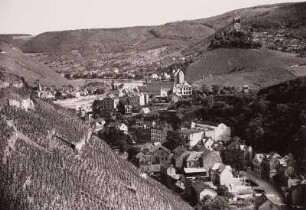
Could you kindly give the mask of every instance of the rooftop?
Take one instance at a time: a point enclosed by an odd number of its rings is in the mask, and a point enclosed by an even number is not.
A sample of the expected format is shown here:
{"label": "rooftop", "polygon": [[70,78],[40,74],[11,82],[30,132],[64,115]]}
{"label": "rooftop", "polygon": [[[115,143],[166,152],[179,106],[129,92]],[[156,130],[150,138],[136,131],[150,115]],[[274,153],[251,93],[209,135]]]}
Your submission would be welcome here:
{"label": "rooftop", "polygon": [[195,151],[191,152],[186,161],[196,161],[202,156],[203,152],[193,152]]}
{"label": "rooftop", "polygon": [[206,169],[204,168],[184,168],[184,171],[186,174],[191,173],[201,173],[206,172]]}
{"label": "rooftop", "polygon": [[191,184],[195,191],[199,193],[203,191],[204,189],[208,189],[212,190],[210,187],[203,182],[198,180],[195,181],[191,183]]}
{"label": "rooftop", "polygon": [[183,129],[179,131],[181,132],[179,133],[186,135],[195,134],[196,133],[200,133],[204,131],[197,129]]}

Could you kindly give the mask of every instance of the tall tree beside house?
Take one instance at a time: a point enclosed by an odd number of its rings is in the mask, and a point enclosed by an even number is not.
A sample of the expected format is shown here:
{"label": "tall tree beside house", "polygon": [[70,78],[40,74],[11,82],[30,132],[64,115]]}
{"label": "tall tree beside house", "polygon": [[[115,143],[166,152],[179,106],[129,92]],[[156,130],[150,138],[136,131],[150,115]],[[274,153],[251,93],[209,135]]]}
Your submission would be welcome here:
{"label": "tall tree beside house", "polygon": [[183,146],[187,143],[186,142],[181,136],[178,132],[174,131],[168,131],[167,135],[166,140],[163,144],[163,146],[167,148],[172,151],[173,150],[179,146]]}
{"label": "tall tree beside house", "polygon": [[165,120],[166,122],[172,126],[173,130],[176,130],[180,128],[181,124],[182,123],[180,118],[176,115],[178,114],[166,114],[168,115],[164,115],[160,117],[161,120]]}
{"label": "tall tree beside house", "polygon": [[123,116],[125,113],[125,105],[127,105],[125,102],[121,101],[120,100],[117,108],[119,113],[121,113]]}

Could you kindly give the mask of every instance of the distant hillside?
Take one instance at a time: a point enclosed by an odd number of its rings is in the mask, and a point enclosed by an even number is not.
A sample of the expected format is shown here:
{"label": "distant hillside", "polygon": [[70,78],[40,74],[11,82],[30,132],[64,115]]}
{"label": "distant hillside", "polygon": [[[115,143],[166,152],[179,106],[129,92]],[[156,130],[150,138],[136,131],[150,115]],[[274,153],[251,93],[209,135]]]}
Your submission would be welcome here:
{"label": "distant hillside", "polygon": [[44,85],[51,85],[58,86],[69,85],[68,81],[57,73],[52,70],[47,66],[40,63],[32,59],[24,54],[18,49],[0,40],[0,63],[1,71],[4,71],[8,73],[22,77],[30,84],[31,84],[37,81]]}
{"label": "distant hillside", "polygon": [[36,110],[26,111],[3,103],[4,99],[22,100],[27,99],[29,94],[21,94],[19,89],[0,89],[0,144],[0,209],[133,209],[183,209],[191,209],[191,207],[168,189],[153,179],[141,177],[141,173],[131,164],[121,159],[100,139],[92,135],[88,126],[84,124],[71,112],[38,99],[33,99]]}
{"label": "distant hillside", "polygon": [[[186,76],[188,81],[194,82],[204,78],[202,81],[197,82],[197,84],[220,85],[226,85],[241,86],[245,84],[256,87],[267,86],[281,82],[296,77],[291,70],[294,65],[306,64],[306,58],[299,58],[292,54],[269,50],[261,49],[241,49],[221,48],[206,52],[200,56],[188,67]],[[304,75],[306,75],[306,68],[304,68]]]}
{"label": "distant hillside", "polygon": [[205,38],[214,33],[213,29],[203,24],[196,24],[184,22],[179,22],[158,26],[136,27],[112,29],[93,29],[43,33],[35,37],[23,45],[22,50],[27,53],[43,53],[48,56],[42,56],[38,55],[38,59],[58,71],[72,73],[88,71],[113,72],[116,69],[122,72],[131,71],[138,74],[140,70],[145,70],[152,71],[175,62],[181,57],[180,51],[185,48],[194,41]]}
{"label": "distant hillside", "polygon": [[[279,30],[285,30],[284,34],[290,36],[280,47],[270,46],[282,51],[295,51],[290,48],[297,43],[306,42],[306,34],[303,32],[306,26],[305,21],[306,20],[305,13],[306,3],[289,3],[285,4],[266,5],[236,10],[220,15],[214,17],[189,21],[174,22],[159,26],[150,26],[112,29],[95,29],[54,32],[48,32],[38,35],[27,42],[22,46],[22,50],[27,53],[32,53],[41,62],[45,63],[58,72],[75,74],[87,72],[92,72],[97,75],[110,74],[116,70],[122,73],[126,72],[130,72],[143,75],[147,72],[153,72],[170,66],[188,58],[196,60],[199,55],[206,52],[212,37],[217,33],[227,28],[232,22],[233,18],[240,16],[243,28],[252,27],[259,33],[263,32],[274,33],[270,35],[275,38]],[[265,41],[261,37],[260,41]]]}
{"label": "distant hillside", "polygon": [[9,44],[19,48],[34,36],[30,35],[31,34],[0,34],[0,42],[1,40]]}
{"label": "distant hillside", "polygon": [[266,29],[277,29],[285,27],[296,27],[305,26],[306,22],[305,17],[306,19],[305,9],[306,11],[306,5],[305,1],[300,3],[290,3],[274,4],[258,6],[253,7],[234,10],[211,18],[195,20],[195,22],[199,23],[204,22],[211,26],[216,30],[218,30],[228,26],[232,21],[234,17],[240,17],[246,25],[256,28],[257,30]]}
{"label": "distant hillside", "polygon": [[[289,36],[293,36],[292,39],[297,39],[306,42],[306,35],[305,31],[306,27],[306,2],[300,3],[288,3],[267,5],[259,6],[248,8],[240,9],[232,11],[213,17],[204,19],[200,19],[191,21],[198,24],[205,24],[213,28],[217,33],[222,31],[232,24],[233,18],[240,17],[242,24],[242,28],[252,27],[259,32],[269,32],[270,36],[275,36],[280,32],[284,32]],[[197,54],[201,53],[206,50],[213,36],[211,36],[206,39],[199,40],[199,41],[194,43],[185,49],[184,50],[184,54]]]}

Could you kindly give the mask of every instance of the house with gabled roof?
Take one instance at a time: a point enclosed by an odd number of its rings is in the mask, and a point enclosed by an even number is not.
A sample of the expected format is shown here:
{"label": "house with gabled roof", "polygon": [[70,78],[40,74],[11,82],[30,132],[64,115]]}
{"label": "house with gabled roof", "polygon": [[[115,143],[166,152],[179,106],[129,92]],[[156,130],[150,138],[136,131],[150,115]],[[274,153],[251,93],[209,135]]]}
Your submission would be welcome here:
{"label": "house with gabled roof", "polygon": [[139,152],[136,156],[136,162],[139,167],[141,171],[148,173],[155,172],[160,172],[160,168],[161,164],[170,163],[171,163],[171,151],[161,145],[157,145],[159,146],[147,147],[146,147]]}
{"label": "house with gabled roof", "polygon": [[181,146],[180,146],[176,148],[172,151],[173,153],[173,160],[174,166],[177,170],[181,171],[183,169],[185,160],[187,156],[192,152],[190,151],[188,151],[185,147]]}
{"label": "house with gabled roof", "polygon": [[202,140],[204,136],[204,132],[203,130],[193,129],[181,129],[179,132],[182,137],[187,141],[190,148],[191,148],[195,146]]}
{"label": "house with gabled roof", "polygon": [[206,169],[208,171],[210,171],[213,166],[217,163],[222,163],[222,161],[220,153],[217,151],[211,151],[207,149],[203,149],[202,152],[203,152],[201,158],[202,163],[202,167]]}
{"label": "house with gabled roof", "polygon": [[211,169],[211,178],[214,184],[218,186],[223,185],[227,186],[230,190],[231,188],[231,186],[235,180],[235,178],[234,178],[231,166],[220,163],[216,163]]}
{"label": "house with gabled roof", "polygon": [[201,157],[203,153],[204,152],[200,152],[192,151],[188,156],[186,160],[186,165],[185,163],[186,168],[197,168],[202,167],[202,164]]}

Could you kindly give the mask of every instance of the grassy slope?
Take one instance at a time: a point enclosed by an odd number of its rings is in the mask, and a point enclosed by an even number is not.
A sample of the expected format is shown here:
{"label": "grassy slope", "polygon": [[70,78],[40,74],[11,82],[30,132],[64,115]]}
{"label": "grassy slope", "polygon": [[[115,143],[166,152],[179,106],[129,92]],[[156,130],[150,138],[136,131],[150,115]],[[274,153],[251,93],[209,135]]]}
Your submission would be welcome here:
{"label": "grassy slope", "polygon": [[47,85],[51,85],[60,86],[69,84],[69,82],[58,74],[53,71],[48,67],[38,62],[33,60],[25,55],[19,50],[3,42],[0,42],[0,49],[5,53],[0,53],[0,66],[4,67],[5,71],[12,74],[17,75],[21,77],[24,77],[26,81],[30,84],[38,80],[42,84]]}
{"label": "grassy slope", "polygon": [[35,100],[36,111],[26,112],[9,107],[1,109],[0,129],[0,209],[40,209],[44,208],[57,209],[173,209],[190,209],[189,205],[184,202],[165,187],[150,178],[146,179],[141,178],[138,170],[128,162],[119,159],[103,141],[93,136],[89,139],[81,153],[76,153],[59,139],[52,135],[52,130],[57,135],[63,136],[70,142],[80,141],[88,132],[88,128],[72,114],[61,108],[40,100]]}
{"label": "grassy slope", "polygon": [[[212,50],[203,54],[188,67],[186,78],[191,82],[199,81],[203,75],[205,79],[196,84],[225,84],[227,83],[236,86],[240,86],[244,83],[246,84],[258,86],[258,85],[265,86],[269,85],[269,80],[274,81],[273,84],[289,79],[294,78],[293,74],[286,70],[292,67],[289,66],[306,63],[306,58],[299,58],[291,54],[262,49],[239,49],[223,48]],[[230,72],[235,68],[245,68],[245,72]],[[259,82],[264,79],[268,82]],[[209,77],[210,74],[214,75],[213,78]]]}

